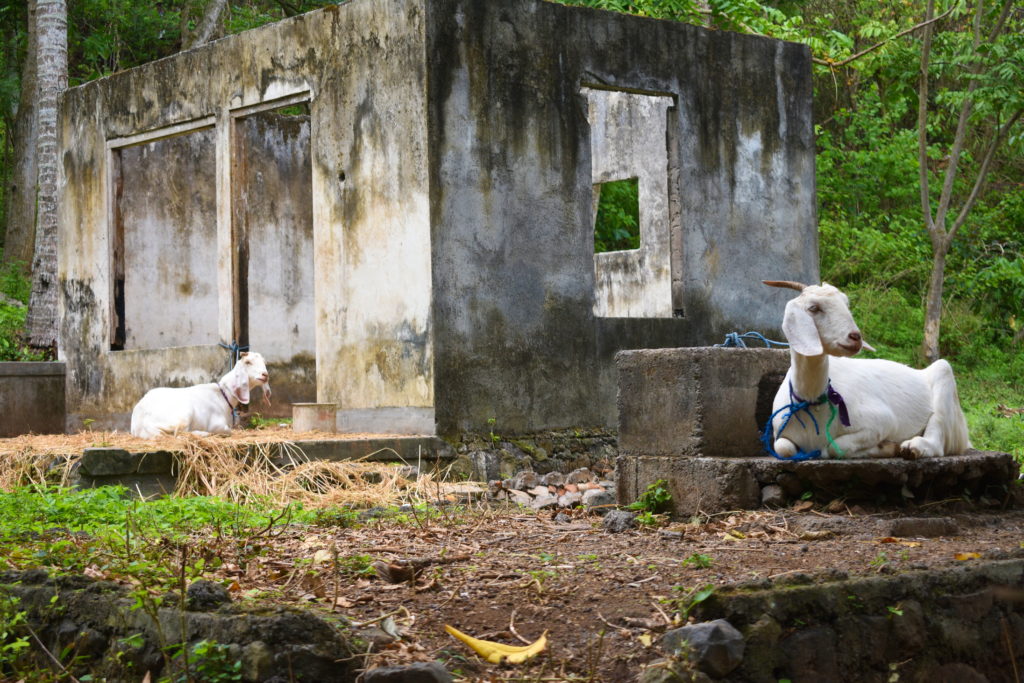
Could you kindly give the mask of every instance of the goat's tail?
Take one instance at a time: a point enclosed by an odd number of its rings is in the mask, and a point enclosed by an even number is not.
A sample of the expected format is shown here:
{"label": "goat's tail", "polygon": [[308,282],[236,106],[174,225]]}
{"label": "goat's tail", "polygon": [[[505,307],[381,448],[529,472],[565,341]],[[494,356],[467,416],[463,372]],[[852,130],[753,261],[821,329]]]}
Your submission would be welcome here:
{"label": "goat's tail", "polygon": [[943,453],[948,455],[961,454],[971,447],[966,420],[962,410],[952,369],[946,360],[939,360],[925,369],[931,389],[933,417],[941,427],[941,434],[943,446]]}

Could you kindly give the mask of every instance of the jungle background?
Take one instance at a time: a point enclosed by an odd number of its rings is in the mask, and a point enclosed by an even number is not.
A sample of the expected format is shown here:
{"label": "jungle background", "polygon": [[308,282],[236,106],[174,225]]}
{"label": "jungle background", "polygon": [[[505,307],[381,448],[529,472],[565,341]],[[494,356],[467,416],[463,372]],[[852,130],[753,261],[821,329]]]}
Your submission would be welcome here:
{"label": "jungle background", "polygon": [[[1012,0],[781,0],[775,3],[752,0],[562,0],[565,4],[582,5],[807,43],[814,57],[818,211],[822,276],[850,294],[855,317],[880,356],[919,366],[940,355],[954,364],[975,447],[1008,451],[1024,459],[1024,123],[1024,7]],[[329,4],[320,0],[67,0],[67,74],[70,87],[222,37]],[[31,288],[33,213],[35,187],[16,180],[26,145],[24,114],[38,92],[29,68],[37,48],[31,15],[44,0],[0,0],[0,223],[4,240],[0,284],[0,360],[40,360],[49,351],[27,345],[24,329]],[[635,199],[626,188],[603,197],[595,238],[598,250],[635,247]]]}

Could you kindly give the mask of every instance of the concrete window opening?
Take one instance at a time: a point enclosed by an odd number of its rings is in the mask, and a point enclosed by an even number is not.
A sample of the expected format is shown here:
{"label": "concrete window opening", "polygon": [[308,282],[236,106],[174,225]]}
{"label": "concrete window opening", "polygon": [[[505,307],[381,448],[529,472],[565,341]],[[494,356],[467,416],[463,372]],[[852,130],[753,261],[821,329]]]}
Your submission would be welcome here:
{"label": "concrete window opening", "polygon": [[[674,98],[667,95],[653,95],[589,88],[583,88],[590,128],[595,244],[594,262],[595,288],[594,315],[601,317],[629,317],[656,318],[677,316],[677,307],[673,302],[673,223],[678,223],[678,211],[671,209],[678,204],[670,198],[670,174],[676,178],[673,127]],[[635,235],[627,228],[629,221],[636,221]],[[610,246],[603,236],[610,232],[615,237]]]}
{"label": "concrete window opening", "polygon": [[231,173],[232,183],[232,235],[235,281],[233,285],[233,325],[238,342],[262,353],[268,361],[275,397],[271,414],[290,415],[289,403],[316,401],[314,277],[313,252],[312,185],[309,102],[299,102],[256,111],[236,113],[233,117]]}
{"label": "concrete window opening", "polygon": [[640,238],[639,184],[637,177],[598,184],[594,188],[593,200],[594,232],[594,253],[632,250],[640,247]]}
{"label": "concrete window opening", "polygon": [[110,142],[111,219],[111,283],[112,289],[110,346],[112,350],[147,349],[214,344],[218,341],[217,237],[214,129],[210,126],[152,140]]}

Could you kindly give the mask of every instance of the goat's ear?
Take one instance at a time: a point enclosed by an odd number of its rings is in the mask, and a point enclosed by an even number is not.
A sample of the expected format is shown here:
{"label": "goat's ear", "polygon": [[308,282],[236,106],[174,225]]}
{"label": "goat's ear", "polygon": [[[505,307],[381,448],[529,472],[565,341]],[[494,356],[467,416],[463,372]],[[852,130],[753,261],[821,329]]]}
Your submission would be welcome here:
{"label": "goat's ear", "polygon": [[227,381],[229,389],[239,402],[243,404],[248,404],[250,399],[249,382],[248,376],[244,369],[237,365],[229,374]]}
{"label": "goat's ear", "polygon": [[802,355],[811,356],[816,356],[824,353],[816,325],[811,315],[794,299],[787,303],[782,326],[783,331],[793,350]]}

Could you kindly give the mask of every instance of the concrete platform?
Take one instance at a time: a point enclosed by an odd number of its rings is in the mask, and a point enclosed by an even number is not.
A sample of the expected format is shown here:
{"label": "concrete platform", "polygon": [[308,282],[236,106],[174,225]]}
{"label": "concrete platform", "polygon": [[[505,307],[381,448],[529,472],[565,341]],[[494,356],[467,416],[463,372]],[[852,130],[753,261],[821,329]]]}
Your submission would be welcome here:
{"label": "concrete platform", "polygon": [[[269,452],[271,462],[278,467],[297,461],[326,460],[332,461],[357,460],[375,462],[404,462],[411,465],[420,465],[427,469],[440,469],[455,457],[455,452],[448,443],[436,437],[416,436],[412,437],[386,437],[355,439],[296,440],[284,443],[247,444],[248,454],[255,455],[259,452]],[[76,472],[76,486],[95,487],[106,485],[122,485],[145,496],[166,494],[173,491],[177,482],[176,453],[171,451],[133,452],[124,448],[86,448]]]}
{"label": "concrete platform", "polygon": [[794,462],[778,460],[767,456],[740,458],[643,456],[619,456],[616,465],[618,480],[618,502],[625,505],[633,501],[652,483],[663,478],[672,494],[674,515],[681,516],[761,507],[766,498],[779,507],[803,499],[826,503],[838,498],[850,504],[859,503],[893,505],[920,504],[953,498],[962,498],[988,505],[1001,505],[1012,499],[1017,487],[1019,466],[1010,454],[990,451],[970,451],[963,455],[915,460],[887,459],[827,460]]}

